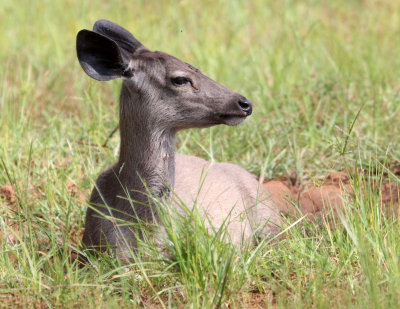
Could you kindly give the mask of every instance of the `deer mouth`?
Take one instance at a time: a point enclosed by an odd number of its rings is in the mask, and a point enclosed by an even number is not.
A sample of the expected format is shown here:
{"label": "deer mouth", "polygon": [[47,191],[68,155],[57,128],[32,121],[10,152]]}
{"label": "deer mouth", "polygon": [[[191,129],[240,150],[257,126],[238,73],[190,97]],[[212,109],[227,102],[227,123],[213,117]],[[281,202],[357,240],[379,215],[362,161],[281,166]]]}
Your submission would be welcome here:
{"label": "deer mouth", "polygon": [[234,126],[239,124],[245,120],[247,116],[246,114],[219,114],[218,117],[221,121],[222,123],[227,125]]}

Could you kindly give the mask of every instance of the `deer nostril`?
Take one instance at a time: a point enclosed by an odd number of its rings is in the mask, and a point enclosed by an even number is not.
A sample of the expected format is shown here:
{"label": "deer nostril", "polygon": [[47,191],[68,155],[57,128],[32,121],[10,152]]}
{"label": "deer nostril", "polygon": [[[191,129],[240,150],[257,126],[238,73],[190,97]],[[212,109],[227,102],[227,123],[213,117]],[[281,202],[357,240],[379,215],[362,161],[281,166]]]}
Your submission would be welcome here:
{"label": "deer nostril", "polygon": [[245,112],[247,116],[251,115],[252,111],[252,104],[249,100],[245,99],[240,99],[238,103],[241,109]]}

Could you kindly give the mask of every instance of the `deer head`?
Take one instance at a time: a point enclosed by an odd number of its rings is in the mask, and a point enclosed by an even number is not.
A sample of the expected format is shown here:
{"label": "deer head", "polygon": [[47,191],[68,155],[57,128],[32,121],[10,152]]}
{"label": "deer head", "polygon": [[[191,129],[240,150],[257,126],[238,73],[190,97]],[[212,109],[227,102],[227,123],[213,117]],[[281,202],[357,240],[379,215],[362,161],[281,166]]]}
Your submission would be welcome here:
{"label": "deer head", "polygon": [[166,53],[157,51],[151,51],[143,45],[127,30],[111,22],[104,20],[99,20],[94,24],[93,31],[81,30],[77,36],[77,56],[82,67],[89,76],[100,81],[106,81],[118,78],[124,78],[124,85],[121,94],[121,105],[133,105],[137,107],[121,106],[121,117],[124,112],[139,113],[143,110],[147,110],[146,117],[151,117],[151,122],[165,129],[177,130],[194,127],[198,128],[221,124],[236,125],[240,123],[253,112],[251,102],[244,97],[226,88],[203,74],[196,68]]}

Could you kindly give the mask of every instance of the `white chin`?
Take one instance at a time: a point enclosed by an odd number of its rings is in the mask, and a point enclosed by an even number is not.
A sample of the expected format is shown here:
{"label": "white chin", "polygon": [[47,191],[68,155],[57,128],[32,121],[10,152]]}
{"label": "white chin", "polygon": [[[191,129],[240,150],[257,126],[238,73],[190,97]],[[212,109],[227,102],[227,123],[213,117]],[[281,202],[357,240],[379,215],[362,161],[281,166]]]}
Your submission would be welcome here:
{"label": "white chin", "polygon": [[225,124],[230,126],[234,126],[239,124],[244,121],[246,117],[232,117],[224,119]]}

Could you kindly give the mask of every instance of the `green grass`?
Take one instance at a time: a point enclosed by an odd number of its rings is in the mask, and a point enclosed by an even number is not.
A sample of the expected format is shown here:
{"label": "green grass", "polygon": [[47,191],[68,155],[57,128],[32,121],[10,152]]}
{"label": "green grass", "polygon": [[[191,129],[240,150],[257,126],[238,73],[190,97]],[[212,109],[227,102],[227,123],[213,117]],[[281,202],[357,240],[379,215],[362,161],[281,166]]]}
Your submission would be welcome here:
{"label": "green grass", "polygon": [[[341,0],[323,1],[94,1],[20,1],[2,0],[0,4],[0,130],[0,185],[12,184],[17,196],[14,201],[0,200],[0,306],[43,307],[119,307],[123,306],[210,307],[221,305],[240,308],[252,305],[286,307],[397,307],[400,300],[400,232],[398,218],[387,217],[381,212],[379,195],[363,185],[368,175],[378,180],[387,179],[385,168],[400,165],[400,81],[400,3],[396,1]],[[80,237],[88,195],[100,171],[112,164],[118,151],[118,133],[108,143],[108,147],[100,147],[118,122],[118,98],[120,82],[102,83],[91,80],[84,73],[76,60],[75,35],[81,28],[90,28],[99,17],[115,21],[130,30],[150,49],[165,51],[192,64],[217,81],[247,96],[255,105],[255,114],[239,127],[217,127],[205,130],[190,130],[179,134],[178,151],[210,159],[235,162],[255,174],[271,178],[296,172],[300,180],[313,179],[331,171],[361,169],[368,171],[362,176],[356,173],[351,182],[355,194],[346,203],[346,210],[335,229],[324,221],[290,226],[280,241],[263,243],[256,248],[239,252],[207,234],[200,219],[189,217],[191,225],[174,220],[170,232],[172,261],[164,259],[152,245],[143,244],[143,249],[131,266],[126,267],[106,256],[81,269],[68,256]],[[399,182],[393,175],[390,181]]]}

